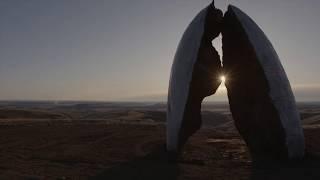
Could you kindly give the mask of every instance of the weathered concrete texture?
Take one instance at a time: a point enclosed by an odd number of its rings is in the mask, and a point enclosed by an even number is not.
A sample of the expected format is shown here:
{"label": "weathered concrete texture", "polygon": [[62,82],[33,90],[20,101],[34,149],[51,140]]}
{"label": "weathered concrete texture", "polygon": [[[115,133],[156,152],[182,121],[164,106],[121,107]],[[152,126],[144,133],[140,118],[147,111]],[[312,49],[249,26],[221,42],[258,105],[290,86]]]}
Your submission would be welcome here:
{"label": "weathered concrete texture", "polygon": [[207,96],[214,94],[221,82],[217,77],[221,70],[221,65],[220,58],[217,52],[212,46],[211,41],[219,35],[221,26],[222,16],[222,12],[216,9],[211,5],[200,12],[191,23],[185,32],[181,40],[172,65],[168,96],[167,125],[167,150],[174,152],[179,152],[182,147],[190,136],[200,128],[201,124],[201,101]]}
{"label": "weathered concrete texture", "polygon": [[288,79],[277,55],[270,42],[260,28],[249,17],[236,7],[230,6],[224,17],[224,25],[222,33],[223,37],[223,58],[224,70],[227,77],[226,88],[227,86],[230,108],[237,128],[249,147],[253,159],[258,160],[281,160],[299,158],[303,157],[304,153],[304,139],[300,122],[300,118],[296,106],[294,98]]}

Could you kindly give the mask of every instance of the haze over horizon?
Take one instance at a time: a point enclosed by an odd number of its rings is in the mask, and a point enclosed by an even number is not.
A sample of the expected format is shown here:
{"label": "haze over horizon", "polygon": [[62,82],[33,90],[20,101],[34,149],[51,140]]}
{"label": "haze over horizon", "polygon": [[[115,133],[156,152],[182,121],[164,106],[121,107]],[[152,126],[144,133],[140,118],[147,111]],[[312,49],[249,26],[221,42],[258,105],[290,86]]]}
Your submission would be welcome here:
{"label": "haze over horizon", "polygon": [[[188,1],[182,0],[166,0],[162,1],[150,0],[138,0],[134,1],[122,0],[88,0],[30,0],[26,1],[18,0],[2,0],[0,4],[0,21],[1,25],[0,34],[0,57],[1,61],[0,70],[0,100],[88,100],[111,101],[139,101],[166,100],[167,91],[171,66],[177,45],[186,27],[197,13],[209,4],[211,0]],[[256,21],[269,38],[278,54],[285,69],[294,91],[297,101],[320,101],[320,73],[318,69],[320,65],[319,57],[320,37],[318,33],[320,29],[319,17],[320,1],[314,0],[271,0],[267,1],[259,0],[216,0],[216,7],[225,10],[227,6],[227,2],[240,8]],[[225,88],[221,88],[216,95],[212,96],[207,100],[227,101]],[[216,42],[215,46],[221,54],[221,42]]]}

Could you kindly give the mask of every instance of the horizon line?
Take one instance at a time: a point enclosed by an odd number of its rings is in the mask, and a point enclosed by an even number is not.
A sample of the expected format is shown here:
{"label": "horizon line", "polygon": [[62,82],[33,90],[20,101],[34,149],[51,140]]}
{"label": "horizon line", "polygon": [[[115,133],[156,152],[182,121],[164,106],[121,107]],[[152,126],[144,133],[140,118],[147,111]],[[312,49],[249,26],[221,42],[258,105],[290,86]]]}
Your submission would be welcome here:
{"label": "horizon line", "polygon": [[[146,100],[142,101],[136,100],[66,100],[35,100],[17,100],[13,99],[9,100],[1,100],[0,98],[0,102],[77,102],[102,103],[167,103],[167,101],[155,100]],[[296,101],[296,103],[320,103],[320,100],[311,100],[313,101],[307,100],[298,100],[300,101]],[[211,100],[207,101],[203,101],[202,103],[227,103],[230,101],[219,100],[217,101]]]}

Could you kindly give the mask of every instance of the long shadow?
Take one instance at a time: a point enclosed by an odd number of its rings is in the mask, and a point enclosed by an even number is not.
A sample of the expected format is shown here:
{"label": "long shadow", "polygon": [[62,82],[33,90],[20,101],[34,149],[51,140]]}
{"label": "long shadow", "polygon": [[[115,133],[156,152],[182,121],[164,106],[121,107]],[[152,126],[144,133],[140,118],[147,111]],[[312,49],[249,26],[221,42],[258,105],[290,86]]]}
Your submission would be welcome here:
{"label": "long shadow", "polygon": [[259,167],[254,167],[252,173],[251,180],[275,180],[279,179],[284,180],[284,179],[297,180],[319,180],[320,178],[320,157],[319,155],[307,154],[305,158],[303,160],[299,161],[283,163],[269,164],[259,164]]}
{"label": "long shadow", "polygon": [[177,164],[168,162],[167,154],[164,147],[161,147],[149,154],[141,158],[121,164],[117,166],[107,169],[95,176],[88,179],[97,180],[137,180],[151,179],[154,180],[177,180],[179,173],[179,169]]}

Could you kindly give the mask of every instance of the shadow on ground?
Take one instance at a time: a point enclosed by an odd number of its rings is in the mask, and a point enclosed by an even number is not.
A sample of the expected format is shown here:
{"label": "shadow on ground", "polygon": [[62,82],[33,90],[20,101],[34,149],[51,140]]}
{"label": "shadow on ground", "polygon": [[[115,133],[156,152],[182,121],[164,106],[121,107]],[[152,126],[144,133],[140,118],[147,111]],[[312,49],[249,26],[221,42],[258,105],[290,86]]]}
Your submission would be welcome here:
{"label": "shadow on ground", "polygon": [[[93,177],[88,178],[94,180],[106,180],[104,179],[113,180],[143,180],[147,179],[158,180],[175,180],[180,179],[183,177],[194,179],[193,177],[199,177],[199,179],[204,179],[221,178],[221,174],[216,172],[220,170],[224,172],[228,169],[223,169],[216,167],[209,168],[210,172],[207,171],[207,174],[202,171],[197,170],[192,173],[192,177],[188,175],[181,175],[179,165],[187,163],[183,161],[179,161],[179,163],[168,163],[168,157],[164,147],[161,147],[145,156],[107,169]],[[243,176],[241,172],[237,172],[239,176],[235,177],[233,173],[228,174],[224,174],[223,179],[228,179],[232,180],[237,179],[264,180],[282,180],[286,179],[295,180],[316,180],[320,179],[320,156],[308,153],[304,159],[300,161],[281,163],[263,163],[253,164],[249,174],[249,176]],[[192,162],[193,166],[196,163]]]}
{"label": "shadow on ground", "polygon": [[311,154],[307,154],[305,158],[303,160],[296,162],[292,162],[279,164],[267,165],[260,165],[262,164],[258,165],[263,167],[254,167],[252,173],[251,180],[275,180],[279,179],[284,180],[282,179],[299,180],[313,180],[320,179],[320,156],[318,155]]}
{"label": "shadow on ground", "polygon": [[144,179],[161,180],[176,180],[179,175],[179,169],[177,164],[172,163],[168,163],[167,156],[166,152],[164,147],[161,147],[149,154],[141,158],[121,164],[117,166],[108,169],[89,179],[96,180],[106,180],[104,179],[113,180],[140,180]]}

